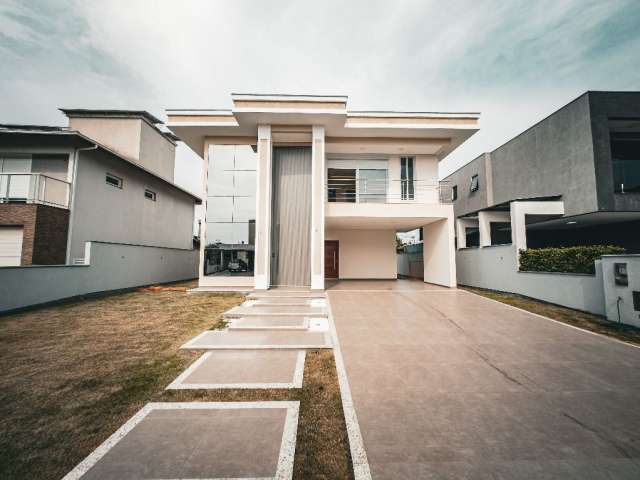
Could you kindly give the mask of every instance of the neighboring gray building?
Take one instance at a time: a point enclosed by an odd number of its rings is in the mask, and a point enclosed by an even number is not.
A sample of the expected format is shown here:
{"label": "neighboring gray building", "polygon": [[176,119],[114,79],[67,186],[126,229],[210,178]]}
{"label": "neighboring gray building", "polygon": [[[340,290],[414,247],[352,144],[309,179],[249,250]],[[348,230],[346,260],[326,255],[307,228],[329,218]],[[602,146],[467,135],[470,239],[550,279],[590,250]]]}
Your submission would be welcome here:
{"label": "neighboring gray building", "polygon": [[453,191],[455,216],[458,220],[458,247],[511,243],[511,203],[515,201],[548,202],[549,210],[545,211],[544,204],[525,214],[525,246],[534,247],[591,244],[614,244],[626,247],[629,252],[640,253],[640,92],[595,92],[590,90],[490,153],[483,154],[447,177]]}
{"label": "neighboring gray building", "polygon": [[159,129],[160,120],[143,111],[97,110],[62,110],[70,119],[68,128],[18,125],[0,125],[0,266],[75,264],[84,263],[86,241],[94,241],[188,250],[193,250],[194,207],[201,199],[173,184],[176,137]]}

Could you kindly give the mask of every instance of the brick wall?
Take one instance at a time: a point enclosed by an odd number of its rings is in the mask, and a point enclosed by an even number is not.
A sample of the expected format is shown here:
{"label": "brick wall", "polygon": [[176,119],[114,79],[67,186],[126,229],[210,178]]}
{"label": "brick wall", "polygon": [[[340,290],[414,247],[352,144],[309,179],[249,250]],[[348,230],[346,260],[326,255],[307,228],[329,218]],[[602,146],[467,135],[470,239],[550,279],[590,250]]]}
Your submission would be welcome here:
{"label": "brick wall", "polygon": [[23,226],[23,239],[21,265],[27,265],[38,264],[42,265],[65,264],[67,233],[68,235],[69,214],[68,210],[43,205],[29,204],[0,204],[0,226]]}
{"label": "brick wall", "polygon": [[35,233],[33,247],[33,252],[32,263],[36,265],[54,265],[66,263],[66,252],[69,221],[69,210],[45,205],[38,205],[37,209]]}

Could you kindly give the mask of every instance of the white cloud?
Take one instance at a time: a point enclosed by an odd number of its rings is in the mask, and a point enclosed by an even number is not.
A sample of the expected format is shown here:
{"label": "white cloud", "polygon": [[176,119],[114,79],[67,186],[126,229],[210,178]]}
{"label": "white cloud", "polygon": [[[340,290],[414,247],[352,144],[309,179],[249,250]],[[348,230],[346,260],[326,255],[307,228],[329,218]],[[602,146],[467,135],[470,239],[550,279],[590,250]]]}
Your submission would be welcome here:
{"label": "white cloud", "polygon": [[[636,69],[640,40],[640,3],[635,0],[491,1],[393,1],[307,2],[293,1],[135,1],[107,0],[88,2],[79,0],[72,2],[5,3],[0,9],[3,25],[0,37],[0,59],[12,72],[0,77],[2,121],[62,122],[54,108],[62,106],[145,108],[160,116],[166,107],[229,107],[229,92],[240,91],[349,94],[351,108],[389,108],[413,110],[482,110],[482,130],[442,163],[442,173],[449,172],[483,152],[492,149],[588,89],[640,89],[640,70]],[[201,181],[187,182],[199,175],[198,164],[181,157],[182,170],[176,177],[197,192]]]}

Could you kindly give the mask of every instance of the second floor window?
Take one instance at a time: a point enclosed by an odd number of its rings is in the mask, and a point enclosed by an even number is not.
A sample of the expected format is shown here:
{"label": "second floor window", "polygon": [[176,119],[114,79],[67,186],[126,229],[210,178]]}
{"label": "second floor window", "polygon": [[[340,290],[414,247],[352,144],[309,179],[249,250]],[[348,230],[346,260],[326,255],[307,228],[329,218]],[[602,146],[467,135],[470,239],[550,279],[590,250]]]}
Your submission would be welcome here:
{"label": "second floor window", "polygon": [[106,182],[107,184],[117,188],[122,189],[123,185],[123,179],[119,177],[109,173],[107,173],[106,176]]}
{"label": "second floor window", "polygon": [[477,174],[476,174],[472,176],[470,184],[470,191],[473,192],[477,191],[479,188],[479,178]]}
{"label": "second floor window", "polygon": [[144,194],[145,198],[147,199],[155,202],[157,197],[156,192],[153,191],[149,189],[145,189]]}
{"label": "second floor window", "polygon": [[454,185],[452,188],[451,195],[451,199],[452,201],[456,201],[458,197],[458,189],[457,185]]}
{"label": "second floor window", "polygon": [[401,157],[401,200],[413,200],[415,193],[414,177],[415,165],[415,157]]}

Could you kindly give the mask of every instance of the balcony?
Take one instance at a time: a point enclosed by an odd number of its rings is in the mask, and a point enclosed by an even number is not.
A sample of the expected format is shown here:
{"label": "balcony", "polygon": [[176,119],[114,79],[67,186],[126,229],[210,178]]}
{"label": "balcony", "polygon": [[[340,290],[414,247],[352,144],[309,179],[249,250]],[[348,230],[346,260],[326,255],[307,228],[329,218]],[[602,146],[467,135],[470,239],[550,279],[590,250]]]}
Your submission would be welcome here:
{"label": "balcony", "polygon": [[366,178],[338,177],[334,176],[327,181],[327,203],[364,203],[393,204],[397,203],[422,204],[448,204],[452,202],[451,187],[448,182],[432,180],[393,180],[385,178]]}
{"label": "balcony", "polygon": [[332,177],[327,183],[327,202],[325,206],[325,227],[332,230],[357,229],[409,231],[439,220],[450,218],[454,214],[451,204],[451,190],[447,182],[412,180],[414,181],[362,178],[355,179]]}
{"label": "balcony", "polygon": [[70,183],[39,173],[2,173],[0,176],[0,203],[33,203],[65,208],[69,208],[70,190]]}

